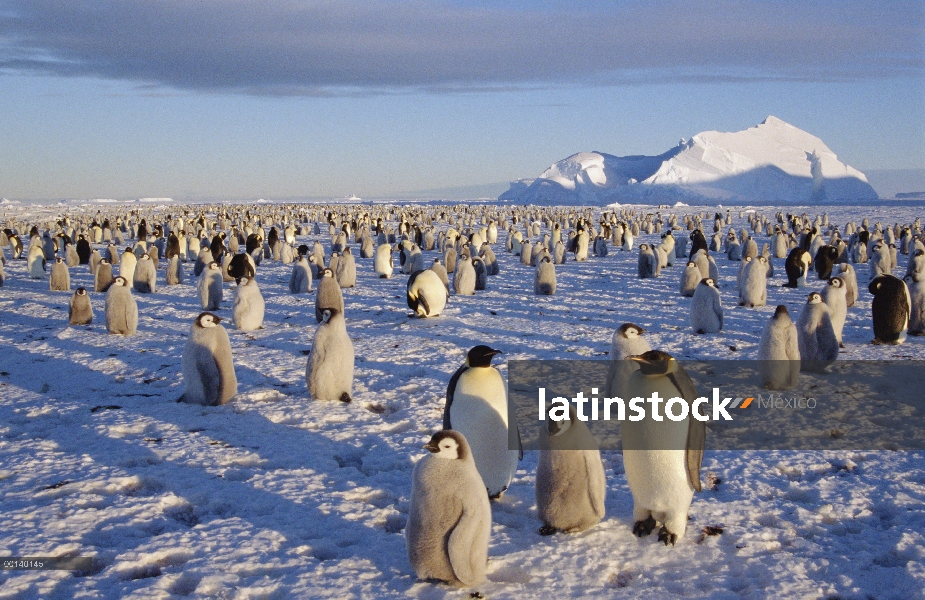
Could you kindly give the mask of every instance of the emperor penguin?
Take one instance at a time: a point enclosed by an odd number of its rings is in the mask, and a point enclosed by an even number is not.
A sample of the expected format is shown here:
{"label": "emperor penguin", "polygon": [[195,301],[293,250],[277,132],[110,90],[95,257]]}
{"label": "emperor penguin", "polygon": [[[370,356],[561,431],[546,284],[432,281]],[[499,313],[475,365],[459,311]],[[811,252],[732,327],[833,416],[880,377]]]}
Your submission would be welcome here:
{"label": "emperor penguin", "polygon": [[[694,491],[701,491],[700,472],[705,445],[706,429],[705,417],[675,408],[669,414],[684,414],[685,418],[678,420],[665,417],[660,422],[649,416],[640,421],[624,421],[621,425],[624,469],[633,499],[633,533],[638,537],[648,536],[661,523],[658,540],[666,545],[674,545],[677,539],[684,536]],[[666,401],[665,412],[669,413],[670,399],[681,398],[691,407],[697,397],[695,386],[680,364],[666,352],[654,350],[632,358],[640,367],[627,381],[625,399],[659,397]]]}
{"label": "emperor penguin", "polygon": [[871,306],[873,320],[874,344],[901,344],[906,340],[911,312],[911,299],[909,291],[904,281],[892,275],[886,274],[877,277],[870,282],[868,290],[874,296]]}
{"label": "emperor penguin", "polygon": [[539,530],[540,535],[550,535],[558,532],[573,533],[583,531],[599,523],[605,515],[606,482],[603,465],[597,443],[587,426],[579,418],[573,405],[569,405],[569,409],[563,420],[548,420],[545,426],[541,428],[539,457],[536,475],[536,500],[538,517],[544,524]]}
{"label": "emperor penguin", "polygon": [[658,259],[655,253],[648,244],[640,244],[639,248],[638,265],[638,278],[654,278],[660,276],[660,271]]}
{"label": "emperor penguin", "polygon": [[454,291],[456,295],[475,295],[476,274],[471,260],[462,256],[457,263],[457,268],[454,274],[453,283]]}
{"label": "emperor penguin", "polygon": [[250,254],[241,253],[236,254],[232,257],[227,270],[230,276],[238,283],[243,277],[254,278],[256,271],[256,265]]}
{"label": "emperor penguin", "polygon": [[126,278],[120,275],[114,279],[107,292],[105,306],[105,313],[107,329],[110,334],[133,335],[137,332],[138,316],[137,304],[131,293],[131,288]]}
{"label": "emperor penguin", "polygon": [[444,430],[434,434],[428,444],[424,446],[430,453],[417,462],[413,471],[408,516],[405,533],[409,563],[419,579],[444,581],[455,586],[474,586],[485,580],[492,517],[490,505],[470,447],[464,435],[458,431]]}
{"label": "emperor penguin", "polygon": [[94,292],[107,292],[113,280],[112,266],[109,260],[102,258],[94,274]]}
{"label": "emperor penguin", "polygon": [[892,260],[890,256],[889,248],[884,243],[878,243],[871,253],[869,262],[870,276],[871,282],[878,276],[884,274],[891,274]]}
{"label": "emperor penguin", "polygon": [[762,256],[752,258],[747,256],[740,285],[739,296],[739,304],[748,307],[760,307],[766,305],[767,295],[767,278],[766,274],[768,266],[767,260]]}
{"label": "emperor penguin", "polygon": [[493,357],[501,352],[484,345],[477,345],[468,351],[465,363],[451,377],[447,390],[443,421],[443,429],[452,429],[464,434],[469,441],[476,466],[491,499],[500,499],[512,481],[521,453],[516,450],[508,450],[509,427],[516,427],[516,423],[508,423],[508,406],[507,387],[499,371],[490,365]]}
{"label": "emperor penguin", "polygon": [[78,287],[70,300],[69,307],[69,325],[87,325],[92,323],[93,315],[92,306],[85,288]]}
{"label": "emperor penguin", "polygon": [[200,277],[203,271],[207,269],[210,263],[216,262],[213,257],[211,251],[208,247],[203,247],[198,254],[194,264],[194,270],[193,272],[195,277]]}
{"label": "emperor penguin", "polygon": [[237,393],[237,382],[228,332],[220,324],[221,318],[209,312],[203,312],[195,319],[182,355],[182,373],[185,389],[182,400],[186,402],[209,406],[225,404]]}
{"label": "emperor penguin", "polygon": [[38,242],[30,242],[27,258],[27,268],[32,279],[42,279],[45,277],[46,261],[43,248]]}
{"label": "emperor penguin", "polygon": [[838,265],[838,271],[834,274],[841,278],[845,283],[846,295],[846,304],[849,308],[854,305],[859,296],[859,291],[855,269],[850,263],[842,263]]}
{"label": "emperor penguin", "polygon": [[355,286],[356,282],[356,264],[355,259],[350,248],[346,246],[338,262],[335,276],[341,288],[351,288]]}
{"label": "emperor penguin", "polygon": [[156,269],[154,261],[146,254],[143,254],[137,263],[133,280],[133,289],[139,293],[152,293],[156,292]]}
{"label": "emperor penguin", "polygon": [[291,275],[289,281],[288,288],[290,293],[295,294],[307,293],[312,291],[312,275],[310,265],[305,255],[300,255],[293,263]]}
{"label": "emperor penguin", "polygon": [[680,284],[680,293],[682,297],[691,297],[693,296],[697,286],[703,277],[702,273],[695,262],[689,261],[684,269],[681,273]]}
{"label": "emperor penguin", "polygon": [[446,288],[448,295],[450,290],[449,281],[447,270],[439,258],[435,258],[433,263],[430,267],[430,270],[434,271],[438,276]]}
{"label": "emperor penguin", "polygon": [[236,328],[242,331],[251,331],[261,329],[265,311],[265,302],[255,279],[242,278],[241,282],[236,286],[232,308],[233,320]]}
{"label": "emperor penguin", "polygon": [[329,268],[324,268],[319,279],[315,302],[315,316],[318,323],[322,322],[324,309],[329,308],[333,308],[341,314],[344,312],[344,301],[340,286],[336,282],[333,271]]}
{"label": "emperor penguin", "polygon": [[169,259],[166,274],[166,285],[178,285],[183,283],[183,271],[181,259],[179,254],[176,254]]}
{"label": "emperor penguin", "polygon": [[649,342],[642,335],[646,332],[643,328],[632,323],[624,323],[613,334],[609,356],[610,358],[605,391],[608,397],[624,397],[624,388],[629,376],[639,368],[635,361],[630,360],[630,357],[640,355],[651,350]]}
{"label": "emperor penguin", "polygon": [[807,302],[803,307],[797,321],[798,340],[799,352],[801,360],[801,371],[823,372],[826,366],[837,359],[839,351],[839,344],[832,323],[829,309],[818,292],[813,292],[808,295]]}
{"label": "emperor penguin", "polygon": [[555,267],[548,255],[543,257],[536,268],[534,280],[534,293],[537,295],[554,295],[556,288],[556,276]]}
{"label": "emperor penguin", "polygon": [[723,326],[723,310],[719,291],[715,285],[715,281],[711,278],[704,278],[698,285],[692,298],[690,312],[690,320],[693,331],[699,334],[714,333],[719,333]]}
{"label": "emperor penguin", "polygon": [[57,257],[52,265],[49,281],[49,287],[50,291],[70,291],[70,276],[68,266],[61,257]]}
{"label": "emperor penguin", "polygon": [[906,275],[904,279],[906,283],[910,298],[910,317],[908,327],[908,335],[920,336],[925,335],[925,281],[921,280],[916,280],[913,275]]}
{"label": "emperor penguin", "polygon": [[208,267],[203,271],[199,278],[198,287],[198,294],[201,306],[203,311],[219,310],[223,296],[223,281],[221,269],[219,265],[213,261],[209,263]]}
{"label": "emperor penguin", "polygon": [[833,268],[838,258],[839,252],[837,247],[829,245],[823,245],[817,252],[813,261],[813,266],[820,280],[828,280],[832,275]]}
{"label": "emperor penguin", "polygon": [[305,377],[310,396],[316,400],[350,402],[352,390],[354,370],[354,348],[347,331],[345,318],[342,309],[335,307],[327,307],[322,310],[322,319],[316,329],[306,366]]}
{"label": "emperor penguin", "polygon": [[375,272],[379,278],[390,278],[394,272],[393,255],[393,250],[391,244],[385,243],[376,247],[374,266]]}
{"label": "emperor penguin", "polygon": [[835,335],[840,347],[844,347],[842,336],[847,313],[847,291],[844,280],[840,277],[831,277],[821,293],[823,301],[828,306]]}
{"label": "emperor penguin", "polygon": [[119,275],[125,279],[129,286],[132,286],[134,277],[134,273],[137,265],[137,258],[130,248],[126,248],[126,250],[122,253],[119,264]]}
{"label": "emperor penguin", "polygon": [[414,311],[416,316],[421,318],[439,316],[448,301],[449,294],[444,283],[433,269],[414,271],[408,279],[406,291],[406,298],[408,306]]}
{"label": "emperor penguin", "polygon": [[791,389],[797,385],[800,371],[800,358],[798,333],[795,325],[792,321],[785,305],[778,305],[774,314],[765,326],[759,341],[756,359],[759,363],[758,367],[761,384],[765,389],[776,390],[784,390]]}
{"label": "emperor penguin", "polygon": [[809,252],[798,247],[791,250],[785,261],[785,270],[788,281],[782,287],[798,288],[805,287],[807,274],[809,270],[811,259]]}

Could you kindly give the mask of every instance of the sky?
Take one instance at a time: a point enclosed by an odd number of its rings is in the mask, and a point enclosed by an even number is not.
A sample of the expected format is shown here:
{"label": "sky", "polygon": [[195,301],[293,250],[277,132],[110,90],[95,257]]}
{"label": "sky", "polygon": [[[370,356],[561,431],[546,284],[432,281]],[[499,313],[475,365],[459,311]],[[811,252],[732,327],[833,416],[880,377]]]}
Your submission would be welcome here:
{"label": "sky", "polygon": [[440,1],[152,0],[0,0],[0,198],[21,199],[171,197],[178,199],[337,197],[410,197],[456,187],[455,193],[500,193],[512,179],[537,176],[552,163],[582,150],[622,155],[659,154],[702,130],[739,131],[774,115],[821,138],[844,162],[863,171],[913,173],[903,185],[925,184],[925,1],[802,0],[798,1],[625,0],[620,2],[479,0]]}

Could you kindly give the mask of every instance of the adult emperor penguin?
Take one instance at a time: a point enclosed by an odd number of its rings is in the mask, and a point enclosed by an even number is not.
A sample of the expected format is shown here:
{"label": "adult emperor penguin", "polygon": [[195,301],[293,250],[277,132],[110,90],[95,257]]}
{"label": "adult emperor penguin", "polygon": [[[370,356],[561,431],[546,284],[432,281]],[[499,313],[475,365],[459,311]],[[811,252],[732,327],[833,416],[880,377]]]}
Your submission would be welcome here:
{"label": "adult emperor penguin", "polygon": [[186,402],[210,406],[225,404],[237,393],[237,383],[229,338],[226,330],[219,324],[221,318],[209,312],[203,312],[195,319],[182,355],[182,374],[185,386],[185,390],[181,399]]}
{"label": "adult emperor penguin", "polygon": [[72,296],[69,305],[69,325],[86,325],[92,323],[93,315],[92,306],[85,288],[79,287]]}
{"label": "adult emperor penguin", "polygon": [[207,311],[219,309],[223,298],[223,281],[221,267],[213,261],[209,263],[208,267],[203,271],[199,278],[198,289],[198,294],[202,310]]}
{"label": "adult emperor penguin", "polygon": [[414,311],[416,316],[421,318],[437,316],[441,313],[447,303],[449,294],[443,282],[435,271],[430,269],[426,269],[413,272],[408,280],[406,291],[406,298],[408,306]]}
{"label": "adult emperor penguin", "polygon": [[322,322],[324,309],[329,308],[335,309],[342,315],[344,311],[344,301],[340,286],[336,282],[333,271],[329,268],[324,268],[319,279],[315,302],[315,314],[317,322]]}
{"label": "adult emperor penguin", "polygon": [[[648,536],[660,522],[658,540],[672,546],[686,531],[689,508],[695,491],[701,491],[700,470],[705,446],[706,424],[684,410],[686,418],[679,420],[665,419],[657,421],[649,416],[641,421],[624,421],[621,426],[624,469],[633,499],[633,533],[638,537]],[[631,375],[626,385],[625,398],[650,398],[657,394],[666,401],[665,413],[672,405],[667,402],[674,398],[681,398],[691,405],[698,396],[693,382],[678,362],[666,352],[654,350],[633,358],[641,369]],[[680,414],[680,409],[671,409],[671,414]]]}
{"label": "adult emperor penguin", "polygon": [[538,516],[543,523],[539,531],[540,535],[550,535],[559,531],[571,533],[585,530],[597,524],[605,515],[606,480],[598,446],[587,426],[579,420],[574,406],[570,405],[566,419],[561,421],[549,420],[541,430],[539,455],[536,476],[536,499]]}
{"label": "adult emperor penguin", "polygon": [[714,333],[719,333],[723,326],[723,310],[719,292],[712,278],[704,278],[697,287],[691,301],[690,316],[691,326],[694,332],[699,334]]}
{"label": "adult emperor penguin", "polygon": [[651,350],[649,342],[642,335],[646,332],[643,328],[632,323],[624,323],[614,332],[609,355],[610,360],[605,391],[608,397],[624,397],[624,388],[629,376],[639,368],[635,361],[630,360],[630,357],[640,355]]}
{"label": "adult emperor penguin", "polygon": [[807,274],[809,270],[811,259],[811,255],[804,249],[797,247],[792,250],[787,257],[785,263],[785,270],[788,281],[782,287],[798,288],[805,286]]}
{"label": "adult emperor penguin", "polygon": [[242,278],[241,283],[236,286],[235,291],[232,311],[234,324],[238,330],[246,331],[261,330],[265,311],[265,302],[255,279]]}
{"label": "adult emperor penguin", "polygon": [[110,334],[133,335],[137,332],[138,314],[137,304],[131,293],[131,288],[125,277],[120,275],[114,279],[107,292],[105,306],[105,313],[107,329]]}
{"label": "adult emperor penguin", "polygon": [[298,259],[294,261],[288,287],[290,293],[295,294],[307,293],[312,291],[312,274],[309,262],[305,255],[299,255]]}
{"label": "adult emperor penguin", "polygon": [[375,272],[379,278],[390,278],[394,272],[393,255],[393,249],[391,245],[387,243],[383,243],[376,247],[374,265]]}
{"label": "adult emperor penguin", "polygon": [[508,449],[509,427],[516,427],[516,423],[508,424],[508,402],[506,385],[499,371],[491,366],[492,357],[502,352],[483,345],[478,345],[469,350],[464,364],[451,377],[447,390],[443,421],[443,429],[452,429],[464,434],[469,441],[476,466],[491,499],[499,499],[512,481],[521,452]]}
{"label": "adult emperor penguin", "polygon": [[767,261],[762,255],[755,258],[746,257],[746,260],[740,284],[739,297],[739,304],[748,307],[760,307],[766,305],[767,295],[767,276],[766,276],[768,265]]}
{"label": "adult emperor penguin", "polygon": [[772,390],[785,390],[794,388],[798,381],[800,369],[800,358],[797,328],[792,321],[785,305],[778,305],[774,314],[768,322],[763,331],[758,346],[756,358],[759,363],[758,367],[761,384],[764,388]]}
{"label": "adult emperor penguin", "polygon": [[156,269],[154,261],[146,254],[143,254],[137,263],[133,280],[133,289],[139,293],[154,293],[156,290]]}
{"label": "adult emperor penguin", "polygon": [[347,332],[345,318],[341,309],[334,307],[327,307],[322,310],[322,321],[316,328],[306,367],[305,377],[310,396],[316,400],[350,402],[354,375],[354,348]]}
{"label": "adult emperor penguin", "polygon": [[27,267],[30,277],[34,279],[42,279],[45,277],[46,261],[43,248],[36,240],[30,243],[27,258]]}
{"label": "adult emperor penguin", "polygon": [[556,276],[555,267],[550,257],[546,254],[540,261],[536,268],[534,280],[534,293],[537,295],[554,295],[556,290]]}
{"label": "adult emperor penguin", "polygon": [[829,309],[834,332],[840,347],[844,347],[842,338],[843,330],[847,314],[847,291],[844,280],[840,277],[831,277],[821,293],[822,298]]}
{"label": "adult emperor penguin", "polygon": [[904,281],[892,275],[886,274],[877,277],[870,282],[868,290],[874,296],[871,306],[873,320],[874,344],[902,344],[906,339],[911,311],[911,299],[909,291]]}
{"label": "adult emperor penguin", "polygon": [[431,453],[417,462],[413,470],[410,500],[405,535],[409,561],[418,578],[440,580],[456,586],[471,586],[484,582],[491,526],[491,509],[469,445],[464,435],[457,431],[445,430],[433,435],[429,443],[423,447]]}
{"label": "adult emperor penguin", "polygon": [[808,295],[807,302],[803,307],[796,323],[798,334],[798,343],[801,362],[801,371],[823,372],[826,366],[837,359],[839,351],[839,344],[832,323],[829,309],[818,292],[813,292]]}
{"label": "adult emperor penguin", "polygon": [[70,291],[70,276],[68,267],[65,262],[61,257],[57,257],[52,265],[49,281],[49,287],[50,291]]}

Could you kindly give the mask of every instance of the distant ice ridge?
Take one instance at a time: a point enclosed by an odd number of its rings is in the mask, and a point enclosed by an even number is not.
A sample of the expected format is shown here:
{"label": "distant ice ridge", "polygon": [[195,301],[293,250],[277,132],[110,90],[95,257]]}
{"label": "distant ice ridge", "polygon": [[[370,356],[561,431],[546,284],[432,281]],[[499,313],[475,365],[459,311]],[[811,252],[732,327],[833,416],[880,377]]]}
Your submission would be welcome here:
{"label": "distant ice ridge", "polygon": [[511,183],[511,188],[499,197],[500,201],[533,204],[582,204],[605,205],[621,202],[684,203],[691,201],[720,201],[740,203],[787,204],[810,204],[822,202],[852,202],[876,200],[878,196],[863,173],[839,161],[834,153],[818,138],[773,116],[758,125],[735,133],[708,131],[700,133],[658,156],[616,156],[598,152],[580,152],[552,165],[536,179],[521,179]]}

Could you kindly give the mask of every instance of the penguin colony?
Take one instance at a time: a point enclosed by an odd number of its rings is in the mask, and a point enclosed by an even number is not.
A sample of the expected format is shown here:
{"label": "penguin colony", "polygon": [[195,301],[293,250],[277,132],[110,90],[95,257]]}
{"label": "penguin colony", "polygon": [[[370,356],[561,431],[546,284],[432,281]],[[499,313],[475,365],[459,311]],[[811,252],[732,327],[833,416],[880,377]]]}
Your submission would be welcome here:
{"label": "penguin colony", "polygon": [[[194,285],[202,312],[194,319],[182,357],[183,401],[206,405],[226,404],[237,392],[231,338],[221,322],[224,285],[234,281],[233,323],[241,332],[261,329],[266,306],[259,285],[261,262],[293,264],[288,291],[294,295],[315,293],[316,326],[306,362],[305,381],[311,399],[350,402],[353,392],[354,348],[346,326],[350,309],[343,292],[358,285],[357,271],[366,270],[387,281],[400,273],[412,317],[438,317],[455,304],[494,288],[491,278],[500,274],[495,250],[510,252],[532,271],[535,295],[555,295],[558,265],[612,258],[636,261],[638,279],[657,279],[674,272],[679,298],[689,298],[690,334],[712,335],[724,330],[723,296],[738,295],[738,310],[755,310],[766,306],[770,287],[817,288],[814,292],[784,291],[789,306],[800,313],[794,321],[784,303],[772,310],[754,356],[774,366],[761,374],[766,388],[780,390],[795,387],[801,369],[821,369],[838,357],[855,302],[872,299],[868,342],[901,345],[909,335],[925,335],[925,240],[919,219],[905,224],[830,224],[826,216],[748,213],[748,230],[734,231],[728,215],[648,213],[634,209],[597,213],[589,209],[498,209],[319,207],[292,205],[261,211],[228,207],[176,207],[172,215],[118,208],[110,214],[63,216],[31,230],[15,219],[7,219],[0,234],[0,287],[12,276],[48,281],[49,291],[70,293],[74,267],[87,264],[92,279],[69,297],[69,325],[93,325],[93,294],[105,294],[105,322],[108,333],[133,336],[138,330],[139,310],[134,294],[159,294],[159,272],[167,285]],[[491,522],[490,498],[499,500],[513,481],[520,453],[508,448],[506,385],[491,360],[501,351],[475,344],[448,383],[442,431],[434,434],[414,470],[406,536],[410,564],[419,577],[470,587],[484,581]],[[558,453],[554,449],[588,433],[582,422],[572,418],[546,424],[547,449],[540,454],[536,480],[537,514],[542,534],[583,531],[603,520],[606,483],[598,450]],[[641,538],[658,529],[658,541],[671,546],[684,537],[689,507],[700,486],[703,434],[693,420],[681,424],[688,448],[670,466],[646,449],[624,452],[627,481],[634,500],[632,532]],[[614,333],[607,387],[635,395],[691,395],[690,383],[668,354],[651,349],[640,326],[627,322]],[[740,265],[737,281],[720,281],[716,258]],[[636,238],[657,234],[662,242],[637,244]],[[25,267],[12,271],[7,256],[25,261]],[[185,282],[183,264],[191,262],[193,281]],[[856,264],[866,263],[859,276],[868,284],[859,288]],[[296,247],[298,237],[319,239]],[[774,260],[785,278],[775,278]],[[498,247],[499,229],[508,232]]]}

